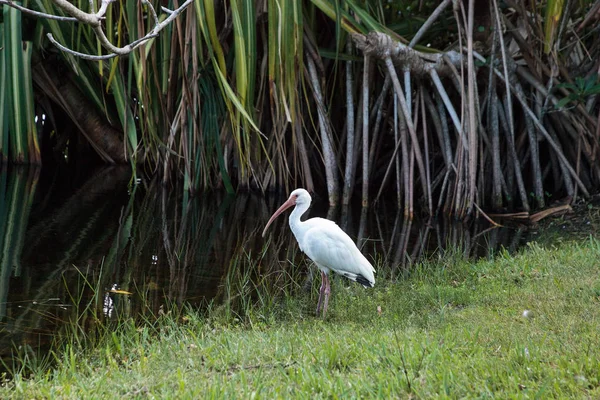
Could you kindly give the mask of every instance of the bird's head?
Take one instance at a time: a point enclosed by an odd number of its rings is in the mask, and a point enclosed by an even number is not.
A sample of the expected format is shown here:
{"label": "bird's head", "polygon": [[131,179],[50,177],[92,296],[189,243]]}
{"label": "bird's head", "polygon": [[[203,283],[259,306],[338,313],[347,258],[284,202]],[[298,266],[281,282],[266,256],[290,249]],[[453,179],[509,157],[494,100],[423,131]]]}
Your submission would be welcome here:
{"label": "bird's head", "polygon": [[297,205],[310,204],[311,200],[311,197],[307,190],[306,190],[302,188],[298,188],[300,189],[295,189],[290,195],[288,202],[292,205]]}
{"label": "bird's head", "polygon": [[309,193],[304,189],[300,188],[293,191],[290,195],[287,201],[281,205],[277,211],[272,215],[264,229],[262,236],[264,236],[268,228],[275,218],[281,214],[285,210],[293,206],[301,206],[306,205],[307,209],[311,202],[311,197]]}

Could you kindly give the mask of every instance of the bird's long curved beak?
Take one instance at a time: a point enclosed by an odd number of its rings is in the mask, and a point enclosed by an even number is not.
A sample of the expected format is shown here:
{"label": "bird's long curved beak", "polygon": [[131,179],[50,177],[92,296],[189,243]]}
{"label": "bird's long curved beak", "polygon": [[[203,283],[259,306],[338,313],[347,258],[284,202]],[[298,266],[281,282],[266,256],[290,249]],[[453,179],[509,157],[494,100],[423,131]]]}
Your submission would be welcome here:
{"label": "bird's long curved beak", "polygon": [[291,197],[285,202],[279,208],[271,217],[265,227],[262,234],[262,237],[264,237],[268,228],[275,219],[282,213],[287,209],[295,205],[295,199]]}

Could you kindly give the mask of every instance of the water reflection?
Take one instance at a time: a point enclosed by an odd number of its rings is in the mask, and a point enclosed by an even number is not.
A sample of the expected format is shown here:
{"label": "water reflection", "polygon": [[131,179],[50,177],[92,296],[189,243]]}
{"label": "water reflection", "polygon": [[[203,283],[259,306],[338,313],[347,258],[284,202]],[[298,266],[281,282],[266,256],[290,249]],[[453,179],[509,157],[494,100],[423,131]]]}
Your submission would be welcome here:
{"label": "water reflection", "polygon": [[[0,356],[7,358],[15,345],[43,349],[66,321],[76,321],[84,330],[106,319],[144,315],[159,315],[162,305],[187,303],[200,308],[213,301],[217,304],[231,298],[224,283],[231,279],[246,280],[285,293],[292,283],[298,287],[298,275],[310,280],[309,262],[299,251],[284,217],[276,220],[267,238],[261,238],[261,231],[269,217],[286,197],[249,194],[228,197],[221,193],[205,193],[189,199],[179,188],[163,189],[159,183],[131,182],[131,173],[126,167],[101,169],[84,182],[65,185],[62,177],[37,185],[39,171],[20,169],[0,172],[0,238],[2,245],[0,256]],[[513,250],[520,243],[522,230],[488,229],[488,223],[474,223],[469,227],[445,221],[403,221],[403,214],[391,203],[384,203],[372,210],[352,209],[328,209],[326,199],[314,196],[310,216],[328,217],[339,222],[378,269],[378,277],[398,278],[410,271],[410,265],[424,255],[459,248],[467,257],[484,256],[503,246]]]}

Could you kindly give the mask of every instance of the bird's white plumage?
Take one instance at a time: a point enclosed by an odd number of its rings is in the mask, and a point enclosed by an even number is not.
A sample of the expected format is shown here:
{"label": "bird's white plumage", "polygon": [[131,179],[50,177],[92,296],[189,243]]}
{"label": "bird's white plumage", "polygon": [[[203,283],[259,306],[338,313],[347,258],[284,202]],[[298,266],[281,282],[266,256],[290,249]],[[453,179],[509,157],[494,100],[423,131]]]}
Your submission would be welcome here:
{"label": "bird's white plumage", "polygon": [[334,222],[323,218],[312,218],[305,221],[301,220],[302,215],[310,208],[311,198],[308,192],[304,189],[295,189],[288,199],[271,217],[264,228],[262,236],[264,237],[268,228],[275,219],[288,208],[295,206],[289,217],[289,224],[301,250],[311,258],[322,272],[322,283],[319,293],[316,313],[318,316],[323,305],[323,318],[327,312],[330,290],[329,279],[327,275],[329,271],[333,271],[367,287],[373,287],[375,283],[374,274],[375,270],[356,246],[350,237]]}
{"label": "bird's white plumage", "polygon": [[361,275],[370,282],[374,283],[374,269],[361,252],[357,248],[352,240],[341,228],[331,221],[319,218],[311,218],[311,225],[304,235],[302,247],[307,256],[313,260],[321,270],[327,273],[330,270],[356,281],[357,275]]}
{"label": "bird's white plumage", "polygon": [[334,222],[323,218],[311,218],[302,222],[300,216],[305,213],[310,206],[311,198],[307,191],[303,189],[296,189],[289,197],[296,196],[296,206],[289,219],[290,226],[299,244],[300,249],[325,273],[333,271],[355,281],[359,278],[362,284],[366,280],[369,284],[364,286],[373,286],[375,282],[374,275],[375,270],[356,246],[350,237]]}

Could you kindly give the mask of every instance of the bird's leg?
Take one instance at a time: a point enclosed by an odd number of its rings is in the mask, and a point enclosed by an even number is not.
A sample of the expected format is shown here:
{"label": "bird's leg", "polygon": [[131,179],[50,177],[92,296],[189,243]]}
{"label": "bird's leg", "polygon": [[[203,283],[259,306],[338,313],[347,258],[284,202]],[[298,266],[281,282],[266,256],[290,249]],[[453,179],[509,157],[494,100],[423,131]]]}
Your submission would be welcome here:
{"label": "bird's leg", "polygon": [[325,290],[326,287],[325,284],[327,278],[324,272],[322,271],[321,270],[322,278],[322,283],[319,292],[319,297],[316,311],[316,315],[318,316],[320,312],[323,296],[323,294]]}
{"label": "bird's leg", "polygon": [[328,278],[326,274],[323,274],[324,281],[325,285],[324,293],[325,299],[324,297],[323,312],[323,317],[324,319],[327,311],[327,309],[329,300],[330,290],[330,283]]}

